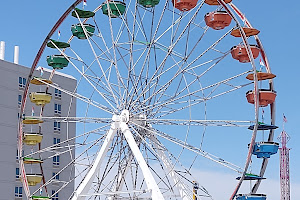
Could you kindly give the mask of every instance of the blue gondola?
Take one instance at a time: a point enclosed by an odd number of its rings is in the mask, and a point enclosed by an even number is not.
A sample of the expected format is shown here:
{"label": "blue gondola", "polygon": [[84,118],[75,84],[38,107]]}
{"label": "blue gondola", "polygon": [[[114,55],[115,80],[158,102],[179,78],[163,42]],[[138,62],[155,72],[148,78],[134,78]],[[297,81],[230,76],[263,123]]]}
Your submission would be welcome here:
{"label": "blue gondola", "polygon": [[266,200],[266,195],[264,194],[238,194],[236,198],[236,200]]}
{"label": "blue gondola", "polygon": [[279,147],[279,143],[273,142],[256,142],[253,149],[253,154],[257,156],[257,158],[270,158],[270,156],[277,153]]}
{"label": "blue gondola", "polygon": [[[268,130],[277,129],[278,127],[278,126],[266,124],[259,122],[258,126],[258,130]],[[254,125],[252,125],[248,127],[248,129],[253,130],[254,129]]]}
{"label": "blue gondola", "polygon": [[[265,178],[254,174],[250,174],[246,173],[245,176],[244,180],[256,180],[267,179]],[[238,180],[239,180],[242,178],[240,177],[235,178]]]}

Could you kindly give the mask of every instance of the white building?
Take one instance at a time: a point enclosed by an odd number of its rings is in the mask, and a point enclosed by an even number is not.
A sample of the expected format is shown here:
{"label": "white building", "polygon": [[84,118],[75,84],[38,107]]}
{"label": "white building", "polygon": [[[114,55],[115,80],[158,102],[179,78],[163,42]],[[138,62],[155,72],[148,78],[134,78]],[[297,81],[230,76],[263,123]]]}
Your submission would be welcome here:
{"label": "white building", "polygon": [[[19,110],[23,93],[23,89],[26,83],[30,68],[5,61],[0,60],[0,91],[1,95],[0,106],[0,127],[1,131],[0,148],[0,200],[26,199],[19,176],[19,168],[17,152],[17,137]],[[71,166],[58,175],[56,175],[61,169],[69,163],[74,155],[74,149],[63,154],[64,148],[60,150],[52,150],[40,155],[43,162],[42,166],[45,179],[48,180],[54,175],[56,180],[52,180],[47,186],[47,192],[43,189],[41,196],[51,195],[59,191],[53,200],[66,199],[74,190],[74,183],[69,184],[60,191],[63,184],[74,177],[75,172]],[[68,137],[71,138],[76,135],[76,127],[74,123],[66,123],[58,122],[50,119],[41,124],[41,132],[44,136],[41,144],[41,148],[47,147],[64,140]],[[58,90],[53,88],[49,88],[48,92],[52,94],[52,98],[51,103],[47,104],[44,111],[43,116],[76,116],[76,99],[73,99],[70,107],[71,97]],[[69,91],[73,91],[76,86],[76,79],[70,76],[57,72],[52,81]],[[28,98],[26,106],[25,115],[28,116],[32,115],[32,107],[34,107],[35,115],[38,116],[41,108],[32,103]],[[26,169],[27,173],[41,173],[40,165],[26,165]],[[24,145],[24,156],[36,151],[39,145],[33,146]],[[38,125],[24,125],[24,131],[34,132],[38,130]],[[30,91],[45,91],[45,86],[38,86],[34,85],[30,87]],[[50,70],[45,70],[42,78],[48,78],[50,74]],[[34,191],[42,184],[29,188]],[[35,76],[39,76],[40,72],[36,70],[34,73]]]}

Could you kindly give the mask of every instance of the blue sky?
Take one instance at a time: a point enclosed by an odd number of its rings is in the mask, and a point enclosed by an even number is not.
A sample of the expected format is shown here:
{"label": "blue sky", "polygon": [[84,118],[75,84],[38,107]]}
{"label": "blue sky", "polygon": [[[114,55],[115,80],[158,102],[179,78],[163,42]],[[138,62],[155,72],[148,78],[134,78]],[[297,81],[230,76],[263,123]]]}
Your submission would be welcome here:
{"label": "blue sky", "polygon": [[[299,114],[300,108],[299,104],[300,98],[298,91],[300,69],[298,66],[299,49],[297,48],[300,43],[299,38],[299,24],[300,13],[299,8],[300,4],[297,0],[288,5],[282,3],[256,0],[232,0],[244,13],[253,26],[261,31],[259,35],[262,41],[269,60],[272,72],[278,76],[275,79],[275,89],[278,95],[276,101],[276,112],[277,124],[280,128],[275,132],[275,138],[279,135],[282,128],[282,117],[283,113],[286,115],[288,122],[285,126],[285,130],[290,134],[292,140],[287,144],[291,149],[290,156],[291,172],[291,181],[292,199],[300,198],[296,192],[300,187],[300,174],[297,167],[300,166],[300,160],[299,156],[300,150],[298,143],[300,140],[300,136],[297,129],[300,118]],[[20,64],[27,66],[31,66],[33,60],[43,40],[56,21],[73,1],[71,0],[45,0],[41,1],[37,0],[25,1],[8,0],[2,2],[0,15],[1,21],[1,25],[0,40],[6,42],[6,51],[5,60],[9,61],[13,61],[13,51],[14,45],[20,45]],[[277,155],[273,157],[270,168],[273,168],[272,173],[278,173],[273,175],[274,181],[279,180],[279,157]]]}

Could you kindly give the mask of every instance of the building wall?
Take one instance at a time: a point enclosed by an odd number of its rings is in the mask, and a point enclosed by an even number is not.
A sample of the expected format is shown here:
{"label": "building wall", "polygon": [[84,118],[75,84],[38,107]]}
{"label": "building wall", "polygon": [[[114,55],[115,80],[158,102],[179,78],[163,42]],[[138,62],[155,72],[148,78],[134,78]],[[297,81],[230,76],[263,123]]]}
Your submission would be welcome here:
{"label": "building wall", "polygon": [[[0,90],[1,94],[0,109],[0,127],[1,131],[0,150],[0,200],[22,199],[20,198],[15,198],[15,187],[22,187],[22,183],[16,176],[16,168],[18,168],[17,151],[17,138],[18,114],[19,110],[18,103],[18,96],[23,94],[23,89],[19,87],[19,77],[27,79],[30,69],[26,67],[0,60]],[[58,172],[74,158],[75,153],[73,149],[64,148],[65,144],[59,149],[53,149],[39,155],[44,159],[43,168],[46,180],[49,180],[53,174]],[[65,123],[61,122],[61,131],[54,131],[54,119],[46,119],[41,125],[41,131],[43,135],[43,139],[41,145],[42,149],[53,145],[54,138],[58,138],[62,141],[76,136],[76,125],[73,123]],[[54,88],[49,88],[48,92],[52,94],[52,98],[51,102],[45,106],[43,116],[48,117],[59,116],[54,114],[54,104],[61,104],[61,112],[60,116],[76,116],[76,99],[71,100],[69,95],[61,93],[61,98],[55,98],[54,92]],[[75,175],[72,165],[59,175],[59,181],[54,181],[47,185],[48,194],[51,195],[52,190],[56,191],[60,189],[64,181],[67,181]],[[76,80],[70,76],[59,73],[53,77],[53,82],[65,89],[72,92],[76,86]],[[34,115],[39,116],[41,106],[37,106],[28,99],[26,105],[25,116],[32,116],[32,107],[34,107]],[[72,183],[59,192],[59,199],[66,199],[74,189],[74,184]],[[39,165],[26,165],[26,173],[41,173]],[[24,156],[32,153],[38,150],[38,146],[32,146],[24,145]],[[38,125],[24,125],[24,132],[38,132]],[[45,91],[45,86],[37,86],[31,84],[29,92],[38,91]],[[59,166],[53,165],[53,156],[61,153]],[[45,70],[42,78],[48,78],[50,74],[50,70]],[[34,187],[30,187],[31,192],[36,190],[40,184]],[[35,71],[33,76],[40,76],[40,71]],[[47,196],[46,192],[43,190],[42,196]],[[36,158],[40,156],[37,154],[31,157]],[[23,190],[23,199],[25,199],[25,195]]]}

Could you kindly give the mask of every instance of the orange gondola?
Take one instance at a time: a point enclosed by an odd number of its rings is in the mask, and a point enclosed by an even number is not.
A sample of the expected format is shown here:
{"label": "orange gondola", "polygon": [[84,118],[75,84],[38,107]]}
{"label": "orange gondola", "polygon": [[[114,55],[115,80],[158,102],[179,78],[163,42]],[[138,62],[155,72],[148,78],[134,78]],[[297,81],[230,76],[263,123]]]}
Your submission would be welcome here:
{"label": "orange gondola", "polygon": [[172,1],[174,6],[174,7],[180,10],[181,11],[187,11],[193,8],[197,5],[197,1],[199,0],[174,0]]}
{"label": "orange gondola", "polygon": [[[247,53],[246,47],[242,45],[238,45],[231,48],[231,53],[233,58],[240,61],[240,62],[245,63],[250,62],[250,59]],[[259,56],[260,48],[256,45],[250,45],[251,50],[253,55],[254,60],[255,59]]]}
{"label": "orange gondola", "polygon": [[[277,95],[275,91],[266,89],[260,89],[259,92],[259,105],[260,107],[264,107],[268,105],[273,103],[274,102]],[[252,104],[254,104],[254,93],[251,89],[251,91],[248,91],[246,94],[247,101]]]}
{"label": "orange gondola", "polygon": [[[254,28],[243,27],[243,31],[245,32],[246,37],[248,37],[256,35],[260,33],[260,31]],[[231,35],[235,37],[241,37],[240,29],[239,28],[235,28],[237,29],[232,30]]]}
{"label": "orange gondola", "polygon": [[[257,77],[258,81],[272,79],[276,77],[277,76],[271,73],[263,72],[257,72]],[[248,74],[246,78],[249,80],[254,80],[254,74],[252,73],[253,74]]]}
{"label": "orange gondola", "polygon": [[[219,2],[216,0],[205,0],[205,3],[209,5],[219,5]],[[229,3],[233,0],[222,0],[226,3]]]}
{"label": "orange gondola", "polygon": [[208,13],[205,15],[205,19],[206,25],[216,30],[220,30],[225,28],[226,27],[230,25],[232,17],[225,11],[215,11],[213,12]]}

